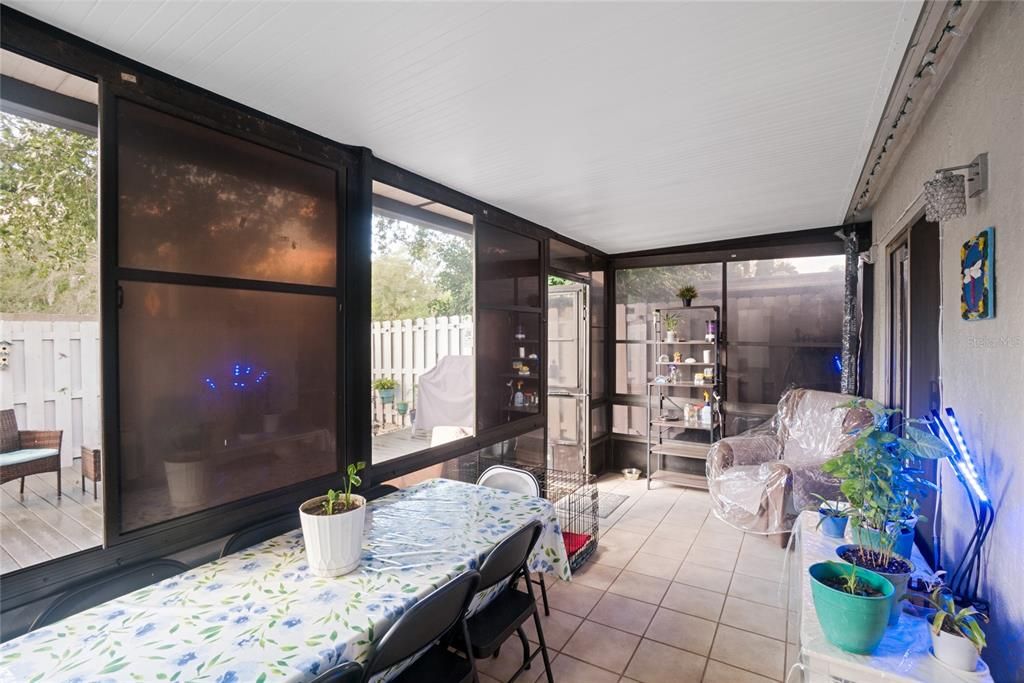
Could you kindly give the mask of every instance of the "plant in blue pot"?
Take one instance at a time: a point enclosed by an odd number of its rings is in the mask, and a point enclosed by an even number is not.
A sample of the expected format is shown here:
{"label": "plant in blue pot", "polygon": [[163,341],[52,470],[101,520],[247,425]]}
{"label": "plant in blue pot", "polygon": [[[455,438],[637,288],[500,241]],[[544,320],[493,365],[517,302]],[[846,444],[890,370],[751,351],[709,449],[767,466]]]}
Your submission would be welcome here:
{"label": "plant in blue pot", "polygon": [[878,645],[884,636],[894,596],[894,587],[888,580],[876,573],[843,563],[830,561],[813,564],[809,568],[813,601],[818,620],[828,641],[846,651],[861,654],[871,653]]}
{"label": "plant in blue pot", "polygon": [[818,494],[812,493],[811,495],[819,500],[818,512],[819,518],[817,528],[825,535],[832,538],[843,538],[847,524],[850,510],[849,504],[838,499],[834,501],[829,500]]}
{"label": "plant in blue pot", "polygon": [[395,398],[395,391],[397,387],[397,381],[391,378],[380,378],[372,382],[372,388],[377,391],[382,403],[386,405],[393,403]]}
{"label": "plant in blue pot", "polygon": [[850,504],[849,517],[853,544],[840,546],[836,551],[841,559],[882,575],[894,585],[895,593],[889,625],[898,623],[902,598],[914,566],[909,558],[913,547],[913,529],[907,515],[916,515],[918,497],[934,484],[923,477],[921,469],[915,465],[921,459],[938,459],[949,455],[948,447],[932,434],[916,427],[917,420],[902,420],[900,411],[886,408],[874,400],[858,398],[840,407],[866,410],[872,415],[872,422],[855,431],[853,443],[847,450],[823,464],[822,471],[841,480],[840,489]]}

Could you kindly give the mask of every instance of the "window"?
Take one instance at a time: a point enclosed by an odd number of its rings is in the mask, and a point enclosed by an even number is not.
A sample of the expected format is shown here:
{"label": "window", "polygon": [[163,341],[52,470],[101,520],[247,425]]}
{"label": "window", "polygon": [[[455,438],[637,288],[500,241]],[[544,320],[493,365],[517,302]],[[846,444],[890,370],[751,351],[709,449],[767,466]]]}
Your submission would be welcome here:
{"label": "window", "polygon": [[777,402],[787,388],[794,386],[839,392],[844,281],[844,256],[822,256],[734,262],[727,264],[728,295],[726,319],[728,359],[726,433],[738,433],[755,425],[774,413]]}
{"label": "window", "polygon": [[[722,267],[719,263],[699,264],[626,269],[615,270],[615,379],[614,390],[617,397],[612,413],[613,433],[646,439],[646,384],[655,378],[655,346],[649,342],[653,339],[653,314],[656,309],[681,305],[676,293],[684,285],[693,284],[699,291],[693,305],[721,305]],[[679,328],[681,338],[688,339],[704,337],[703,321],[695,316],[686,316],[688,329]]]}
{"label": "window", "polygon": [[539,414],[546,398],[542,394],[546,373],[545,332],[542,321],[541,294],[542,263],[540,241],[481,221],[477,226],[477,291],[479,315],[478,331],[479,337],[477,364],[478,390],[477,422],[479,431]]}
{"label": "window", "polygon": [[[17,428],[0,435],[0,453],[44,446],[56,454],[2,466],[2,515],[0,519],[0,573],[6,573],[99,546],[102,542],[104,518],[102,487],[91,451],[101,446],[97,207],[98,164],[96,84],[5,50],[1,61],[4,78],[0,119],[0,203],[3,225],[0,241],[0,339],[8,343],[5,368],[0,368],[0,409],[12,409]],[[24,444],[17,430],[47,431],[46,444]]]}
{"label": "window", "polygon": [[120,97],[113,100],[116,109],[118,250],[118,403],[119,435],[116,471],[110,473],[120,509],[112,532],[119,537],[163,522],[269,493],[335,473],[338,469],[338,325],[337,268],[339,174],[335,168],[284,153]]}
{"label": "window", "polygon": [[473,216],[376,181],[374,188],[371,345],[373,386],[368,389],[373,428],[372,463],[379,464],[475,434],[476,409],[475,374]]}

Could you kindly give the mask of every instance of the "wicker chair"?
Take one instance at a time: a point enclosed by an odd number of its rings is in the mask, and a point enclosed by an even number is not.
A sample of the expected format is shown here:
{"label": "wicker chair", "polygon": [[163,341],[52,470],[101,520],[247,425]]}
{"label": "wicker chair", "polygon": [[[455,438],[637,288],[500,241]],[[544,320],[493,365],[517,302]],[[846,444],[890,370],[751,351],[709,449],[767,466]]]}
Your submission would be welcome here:
{"label": "wicker chair", "polygon": [[19,430],[13,408],[0,411],[0,484],[16,479],[21,478],[20,492],[24,494],[24,478],[29,475],[51,472],[56,472],[58,497],[62,496],[60,452],[63,431],[57,430],[49,431]]}

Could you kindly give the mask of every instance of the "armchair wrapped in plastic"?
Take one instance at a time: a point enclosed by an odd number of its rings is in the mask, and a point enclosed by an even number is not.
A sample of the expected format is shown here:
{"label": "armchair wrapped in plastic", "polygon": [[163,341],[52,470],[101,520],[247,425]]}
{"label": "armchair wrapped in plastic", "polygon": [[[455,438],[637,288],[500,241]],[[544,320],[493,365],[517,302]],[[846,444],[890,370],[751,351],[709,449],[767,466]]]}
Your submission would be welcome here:
{"label": "armchair wrapped in plastic", "polygon": [[852,432],[870,423],[871,415],[865,411],[833,408],[852,399],[848,395],[804,389],[790,389],[780,399],[776,414],[768,421],[740,435],[724,438],[713,445],[707,458],[707,479],[716,516],[735,527],[749,532],[768,534],[789,532],[800,511],[816,503],[813,493],[832,499],[838,494],[838,482],[820,471],[822,463],[845,450],[853,441]]}

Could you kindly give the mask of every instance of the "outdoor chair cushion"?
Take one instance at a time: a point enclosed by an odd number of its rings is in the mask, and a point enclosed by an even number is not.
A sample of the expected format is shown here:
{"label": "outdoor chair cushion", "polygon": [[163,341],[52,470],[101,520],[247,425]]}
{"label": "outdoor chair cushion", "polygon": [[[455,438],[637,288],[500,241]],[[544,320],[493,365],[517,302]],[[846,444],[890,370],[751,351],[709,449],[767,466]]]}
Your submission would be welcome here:
{"label": "outdoor chair cushion", "polygon": [[38,448],[36,449],[22,449],[0,454],[0,466],[9,466],[28,462],[47,457],[59,455],[58,449]]}

